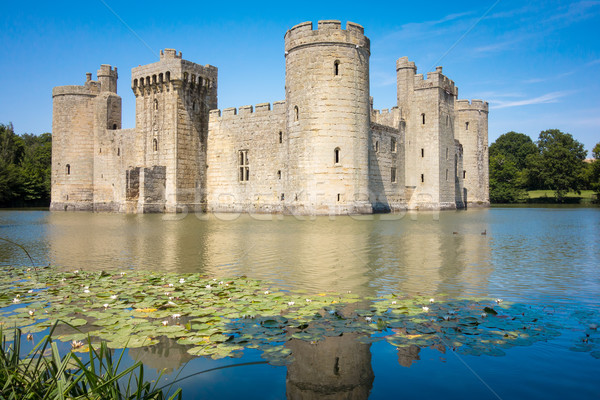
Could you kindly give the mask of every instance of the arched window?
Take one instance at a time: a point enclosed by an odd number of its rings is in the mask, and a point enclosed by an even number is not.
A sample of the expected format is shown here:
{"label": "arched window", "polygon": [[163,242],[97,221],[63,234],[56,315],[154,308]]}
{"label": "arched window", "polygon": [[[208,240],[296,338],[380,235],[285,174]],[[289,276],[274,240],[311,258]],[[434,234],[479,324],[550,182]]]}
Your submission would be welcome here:
{"label": "arched window", "polygon": [[277,176],[280,181],[281,178],[281,172],[279,169],[277,172]]}
{"label": "arched window", "polygon": [[281,130],[279,133],[279,143],[281,144],[283,140],[283,134]]}
{"label": "arched window", "polygon": [[113,125],[112,129],[115,130],[117,129],[117,124],[113,124]]}
{"label": "arched window", "polygon": [[339,70],[340,61],[338,60],[337,59],[334,63],[334,76],[338,76],[340,71]]}
{"label": "arched window", "polygon": [[186,72],[184,72],[183,77],[184,82],[187,82],[188,80],[188,73]]}
{"label": "arched window", "polygon": [[153,150],[155,153],[158,149],[158,141],[155,137],[153,140]]}
{"label": "arched window", "polygon": [[156,112],[158,109],[158,100],[156,99],[154,99],[154,103],[153,108]]}
{"label": "arched window", "polygon": [[376,153],[379,152],[379,142],[377,141],[375,141],[374,145],[374,149]]}
{"label": "arched window", "polygon": [[465,122],[465,130],[468,130],[469,128],[469,122]]}
{"label": "arched window", "polygon": [[294,120],[295,122],[299,120],[299,111],[298,106],[295,106],[294,109]]}
{"label": "arched window", "polygon": [[165,75],[165,78],[168,83],[170,80],[170,71],[167,71]]}
{"label": "arched window", "polygon": [[339,148],[335,148],[334,153],[334,162],[335,164],[339,164],[340,162],[341,156],[340,152],[340,148],[338,147]]}
{"label": "arched window", "polygon": [[197,111],[197,104],[195,100],[192,104],[192,109],[194,112]]}
{"label": "arched window", "polygon": [[447,182],[448,180],[448,169],[446,169],[445,174],[445,178]]}
{"label": "arched window", "polygon": [[157,83],[157,75],[153,75],[152,78],[152,83],[155,84]]}
{"label": "arched window", "polygon": [[422,123],[424,126],[425,122],[425,113],[422,113],[421,115],[422,119]]}
{"label": "arched window", "polygon": [[66,175],[70,175],[71,171],[71,169],[70,164],[66,164]]}
{"label": "arched window", "polygon": [[139,80],[135,79],[134,80],[133,86],[134,88],[138,86],[138,81]]}
{"label": "arched window", "polygon": [[163,73],[160,73],[159,76],[159,83],[160,83],[162,84],[164,80]]}
{"label": "arched window", "polygon": [[117,156],[120,156],[120,146],[117,150]]}

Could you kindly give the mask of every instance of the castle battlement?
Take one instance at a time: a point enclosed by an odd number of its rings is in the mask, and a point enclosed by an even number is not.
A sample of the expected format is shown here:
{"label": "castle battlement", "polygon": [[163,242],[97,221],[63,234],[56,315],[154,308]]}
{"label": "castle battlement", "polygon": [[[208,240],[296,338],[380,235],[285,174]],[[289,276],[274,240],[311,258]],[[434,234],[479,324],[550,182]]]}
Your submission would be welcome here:
{"label": "castle battlement", "polygon": [[261,115],[270,112],[281,114],[285,113],[285,101],[277,101],[272,103],[272,108],[270,103],[260,103],[254,106],[250,105],[242,106],[237,108],[233,107],[221,110],[219,109],[210,110],[209,116],[211,120],[216,119],[223,120],[252,115]]}
{"label": "castle battlement", "polygon": [[52,91],[52,97],[71,95],[82,96],[96,97],[100,93],[100,89],[98,83],[94,81],[90,81],[95,85],[90,85],[86,84],[85,86],[81,85],[69,85],[54,87]]}
{"label": "castle battlement", "polygon": [[335,20],[322,20],[317,22],[317,29],[313,29],[313,23],[309,21],[297,25],[288,30],[284,36],[286,53],[300,47],[322,43],[326,44],[329,43],[344,44],[365,50],[370,53],[370,41],[364,34],[364,29],[361,25],[351,22],[347,22],[346,29],[342,29],[341,21]]}
{"label": "castle battlement", "polygon": [[442,67],[438,66],[435,71],[427,73],[427,79],[425,79],[423,74],[416,74],[414,77],[414,89],[419,90],[433,88],[440,88],[444,90],[450,94],[457,95],[458,93],[458,89],[455,85],[454,81],[450,79],[442,73]]}
{"label": "castle battlement", "polygon": [[464,99],[459,99],[461,100],[456,100],[455,105],[455,111],[478,111],[489,112],[489,106],[488,102],[484,102],[483,100],[477,99],[470,100]]}
{"label": "castle battlement", "polygon": [[171,84],[182,85],[188,85],[190,89],[207,90],[216,90],[218,72],[217,68],[211,65],[201,65],[182,59],[182,52],[177,53],[174,49],[161,50],[160,57],[160,61],[150,64],[136,67],[132,69],[132,81],[131,85],[132,89],[136,95],[143,95],[153,90],[150,89],[161,89]]}

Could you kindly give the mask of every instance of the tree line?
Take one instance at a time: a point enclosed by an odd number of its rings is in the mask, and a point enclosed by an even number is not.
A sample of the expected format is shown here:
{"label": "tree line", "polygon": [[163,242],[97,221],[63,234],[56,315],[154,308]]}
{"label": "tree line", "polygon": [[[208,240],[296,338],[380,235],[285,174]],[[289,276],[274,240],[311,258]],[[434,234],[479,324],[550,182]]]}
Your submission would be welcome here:
{"label": "tree line", "polygon": [[50,133],[44,133],[40,135],[27,134],[17,135],[14,131],[12,124],[0,124],[0,206],[22,207],[31,206],[48,206],[50,202],[51,174],[51,144],[52,138]]}
{"label": "tree line", "polygon": [[557,202],[564,202],[567,194],[573,192],[580,194],[582,190],[593,190],[597,197],[600,192],[600,141],[594,148],[592,152],[594,159],[591,163],[585,161],[587,153],[582,143],[573,138],[571,134],[562,132],[557,129],[549,129],[541,132],[536,143],[527,135],[512,131],[501,135],[489,148],[489,168],[490,202],[495,203],[517,203],[527,200],[527,190],[553,190]]}

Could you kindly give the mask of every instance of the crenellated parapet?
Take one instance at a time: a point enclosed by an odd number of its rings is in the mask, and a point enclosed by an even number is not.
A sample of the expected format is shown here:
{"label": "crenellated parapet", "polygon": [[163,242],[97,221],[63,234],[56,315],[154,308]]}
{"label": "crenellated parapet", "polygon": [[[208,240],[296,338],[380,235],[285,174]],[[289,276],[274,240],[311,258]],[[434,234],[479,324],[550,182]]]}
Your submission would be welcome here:
{"label": "crenellated parapet", "polygon": [[299,48],[310,45],[321,44],[326,45],[330,44],[351,46],[365,51],[370,54],[370,41],[364,34],[364,29],[361,25],[351,22],[347,22],[346,29],[342,29],[340,21],[334,20],[320,20],[317,25],[317,30],[313,29],[313,22],[304,22],[293,27],[287,31],[284,37],[286,54]]}
{"label": "crenellated parapet", "polygon": [[466,99],[455,100],[455,111],[476,111],[488,113],[489,111],[489,103],[479,99],[475,99],[470,101]]}
{"label": "crenellated parapet", "polygon": [[449,94],[457,96],[458,94],[458,89],[455,85],[454,81],[450,79],[442,73],[442,67],[438,66],[435,71],[427,73],[427,79],[424,79],[423,74],[416,74],[414,77],[414,90],[419,90],[433,88],[439,88],[445,91]]}
{"label": "crenellated parapet", "polygon": [[182,52],[177,53],[174,49],[166,49],[160,52],[160,61],[150,64],[137,67],[132,69],[132,90],[136,96],[143,96],[160,91],[169,90],[173,87],[184,87],[192,91],[203,92],[216,92],[217,86],[218,69],[211,65],[201,65],[182,59]]}
{"label": "crenellated parapet", "polygon": [[214,109],[210,111],[209,118],[210,122],[217,121],[223,121],[237,119],[242,119],[249,116],[264,116],[268,113],[277,114],[285,114],[285,101],[278,101],[273,103],[271,107],[271,103],[261,103],[254,106],[250,105],[242,106],[238,108],[232,107],[221,110],[219,109]]}

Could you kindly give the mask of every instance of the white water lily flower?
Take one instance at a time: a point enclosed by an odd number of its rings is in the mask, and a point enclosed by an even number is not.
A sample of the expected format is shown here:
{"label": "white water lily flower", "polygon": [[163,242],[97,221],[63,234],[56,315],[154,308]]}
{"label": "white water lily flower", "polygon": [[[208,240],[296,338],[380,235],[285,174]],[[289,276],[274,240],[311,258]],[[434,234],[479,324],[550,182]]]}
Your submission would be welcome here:
{"label": "white water lily flower", "polygon": [[228,286],[230,285],[227,283],[225,283],[226,288]]}
{"label": "white water lily flower", "polygon": [[169,287],[173,287],[175,286],[171,283],[169,283],[168,285]]}
{"label": "white water lily flower", "polygon": [[61,281],[61,282],[65,282],[66,280],[66,278],[62,278]]}
{"label": "white water lily flower", "polygon": [[185,279],[183,278],[182,277],[179,281],[179,283],[183,284],[184,282],[185,284]]}
{"label": "white water lily flower", "polygon": [[79,273],[79,270],[75,270],[74,273],[77,274]]}
{"label": "white water lily flower", "polygon": [[312,300],[307,298],[306,301],[307,302],[312,302]]}
{"label": "white water lily flower", "polygon": [[165,326],[169,325],[168,324],[168,322],[169,321],[166,320],[162,321],[162,325]]}
{"label": "white water lily flower", "polygon": [[110,304],[106,303],[102,305],[104,306],[103,307],[106,309],[110,306],[108,305]]}
{"label": "white water lily flower", "polygon": [[79,348],[83,346],[83,342],[81,341],[77,341],[75,340],[71,342],[71,346],[73,350],[74,349]]}
{"label": "white water lily flower", "polygon": [[27,268],[26,272],[27,270],[27,272],[31,271],[31,268]]}
{"label": "white water lily flower", "polygon": [[120,272],[120,275],[123,276],[127,273],[125,272]]}
{"label": "white water lily flower", "polygon": [[29,341],[33,341],[33,336],[32,334],[28,334],[27,336],[27,340]]}
{"label": "white water lily flower", "polygon": [[368,316],[366,318],[365,316],[365,320],[368,322],[371,322],[372,321],[372,317]]}
{"label": "white water lily flower", "polygon": [[503,300],[499,298],[495,300],[497,304],[499,304],[503,302]]}
{"label": "white water lily flower", "polygon": [[181,316],[181,314],[174,314],[173,313],[172,318],[177,319],[179,319]]}
{"label": "white water lily flower", "polygon": [[292,306],[296,303],[294,301],[290,301],[289,303],[288,301],[288,306]]}
{"label": "white water lily flower", "polygon": [[169,299],[167,300],[172,300],[176,297],[171,296],[167,298]]}
{"label": "white water lily flower", "polygon": [[170,301],[169,300],[167,304],[170,305],[176,305],[174,302]]}
{"label": "white water lily flower", "polygon": [[213,287],[209,284],[205,286],[205,288],[210,289]]}
{"label": "white water lily flower", "polygon": [[219,285],[223,285],[224,283],[225,282],[221,281],[220,280]]}
{"label": "white water lily flower", "polygon": [[268,290],[263,293],[266,295],[268,295],[270,292]]}
{"label": "white water lily flower", "polygon": [[231,301],[232,299],[233,298],[228,298],[228,301]]}
{"label": "white water lily flower", "polygon": [[14,298],[13,300],[13,304],[14,302],[15,304],[20,302],[20,299],[16,298]]}
{"label": "white water lily flower", "polygon": [[33,290],[30,289],[30,291],[29,289],[27,293],[33,293]]}
{"label": "white water lily flower", "polygon": [[82,292],[86,293],[90,293],[90,290],[88,289],[86,289]]}
{"label": "white water lily flower", "polygon": [[30,316],[33,316],[34,315],[34,311],[33,310],[29,310],[28,312]]}
{"label": "white water lily flower", "polygon": [[424,312],[428,312],[429,311],[429,307],[425,306],[423,306],[422,309]]}
{"label": "white water lily flower", "polygon": [[114,300],[115,300],[119,297],[116,295],[111,295],[110,298]]}
{"label": "white water lily flower", "polygon": [[397,301],[391,301],[393,302],[390,304],[395,305],[397,304]]}
{"label": "white water lily flower", "polygon": [[434,298],[430,298],[429,301],[430,303],[434,303],[435,302]]}
{"label": "white water lily flower", "polygon": [[17,294],[16,297],[19,298],[20,296],[20,294]]}
{"label": "white water lily flower", "polygon": [[212,280],[216,282],[218,280],[216,278],[212,278],[214,279]]}
{"label": "white water lily flower", "polygon": [[485,312],[484,311],[481,315],[482,318],[486,318],[487,317],[487,313]]}

